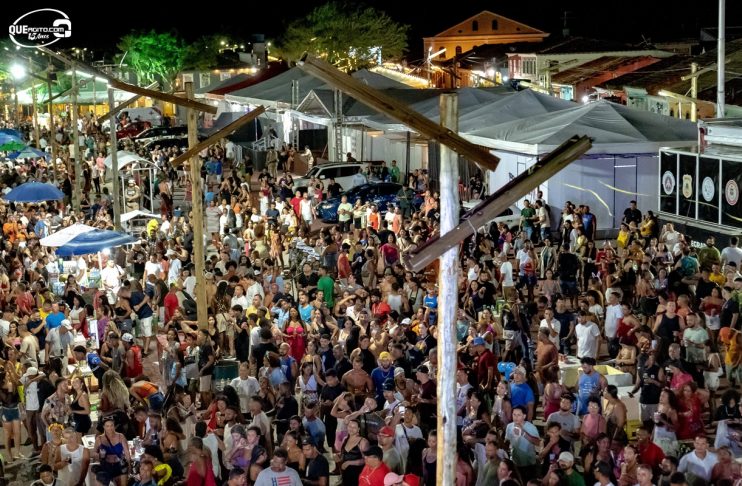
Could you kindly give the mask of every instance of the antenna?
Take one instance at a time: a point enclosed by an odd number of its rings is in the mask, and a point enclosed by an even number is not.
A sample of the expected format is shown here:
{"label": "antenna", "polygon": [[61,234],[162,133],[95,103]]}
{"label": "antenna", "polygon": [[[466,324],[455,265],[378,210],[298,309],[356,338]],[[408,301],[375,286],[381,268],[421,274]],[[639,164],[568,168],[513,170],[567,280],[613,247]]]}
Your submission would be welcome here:
{"label": "antenna", "polygon": [[563,21],[563,26],[562,33],[563,37],[568,37],[570,34],[570,30],[568,26],[568,20],[572,18],[573,18],[570,11],[565,10],[562,17],[561,17]]}

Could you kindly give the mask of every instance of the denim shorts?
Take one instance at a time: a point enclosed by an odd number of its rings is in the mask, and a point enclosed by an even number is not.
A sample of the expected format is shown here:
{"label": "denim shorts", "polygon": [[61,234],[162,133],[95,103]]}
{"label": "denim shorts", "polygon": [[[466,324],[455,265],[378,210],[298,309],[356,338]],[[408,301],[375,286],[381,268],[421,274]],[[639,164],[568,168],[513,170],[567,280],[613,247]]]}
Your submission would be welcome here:
{"label": "denim shorts", "polygon": [[11,422],[20,420],[20,410],[17,405],[14,407],[0,407],[2,411],[2,417],[4,422]]}

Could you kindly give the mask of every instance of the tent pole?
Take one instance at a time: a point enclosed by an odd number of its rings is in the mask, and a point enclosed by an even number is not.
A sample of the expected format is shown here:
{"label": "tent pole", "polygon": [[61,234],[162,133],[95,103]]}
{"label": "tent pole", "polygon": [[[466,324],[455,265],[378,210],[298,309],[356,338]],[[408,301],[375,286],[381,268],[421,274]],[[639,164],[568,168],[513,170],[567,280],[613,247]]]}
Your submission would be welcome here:
{"label": "tent pole", "polygon": [[[203,279],[205,274],[203,200],[201,172],[201,160],[197,152],[190,159],[190,175],[192,190],[192,212],[193,216],[192,227],[194,234],[193,244],[195,271],[197,282],[195,289],[197,305],[197,318],[199,328],[205,329],[208,321],[206,287]],[[188,107],[187,118],[189,150],[198,145],[197,122],[197,112],[193,109]],[[186,97],[190,100],[194,98],[193,82],[185,82]]]}
{"label": "tent pole", "polygon": [[[438,339],[437,354],[438,358],[437,383],[437,472],[438,484],[445,486],[455,486],[457,433],[456,422],[456,390],[455,375],[457,367],[456,326],[458,304],[459,246],[453,245],[440,256],[438,282],[439,288]],[[458,153],[441,143],[440,172],[439,183],[441,199],[441,212],[440,232],[443,236],[458,224],[459,207],[458,188]],[[440,116],[442,127],[453,133],[458,133],[458,96],[454,93],[440,95]],[[407,148],[409,154],[409,130]]]}
{"label": "tent pole", "polygon": [[[47,71],[47,93],[49,117],[49,143],[51,146],[52,165],[55,184],[61,182],[58,173],[58,169],[56,160],[57,154],[56,138],[55,137],[56,133],[54,121],[52,99],[52,88],[51,77]],[[51,66],[51,59],[50,64]]]}
{"label": "tent pole", "polygon": [[75,181],[74,181],[72,198],[73,202],[73,207],[76,212],[79,212],[81,207],[81,197],[83,189],[83,184],[81,170],[81,165],[84,161],[80,149],[78,123],[78,87],[76,70],[73,66],[72,73],[72,111],[71,115],[72,131],[72,142],[74,145],[74,152],[70,151],[70,155],[74,154],[74,160],[70,159],[74,166],[73,168]]}
{"label": "tent pole", "polygon": [[116,231],[121,231],[121,200],[120,202],[121,194],[117,153],[116,118],[115,113],[112,111],[114,106],[114,97],[113,88],[108,88],[108,101],[110,113],[109,119],[110,135],[110,141],[112,164],[111,168],[113,191],[113,211],[114,227]]}

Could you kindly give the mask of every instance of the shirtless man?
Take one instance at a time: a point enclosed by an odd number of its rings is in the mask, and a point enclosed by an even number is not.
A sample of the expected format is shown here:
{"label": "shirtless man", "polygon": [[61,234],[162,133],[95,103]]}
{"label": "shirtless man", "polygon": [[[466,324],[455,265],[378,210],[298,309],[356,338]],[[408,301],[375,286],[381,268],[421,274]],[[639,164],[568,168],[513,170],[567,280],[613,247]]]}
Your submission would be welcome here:
{"label": "shirtless man", "polygon": [[351,360],[353,368],[344,374],[341,380],[341,385],[347,389],[354,397],[358,409],[362,405],[365,399],[371,392],[373,388],[371,377],[363,368],[363,359],[358,355]]}

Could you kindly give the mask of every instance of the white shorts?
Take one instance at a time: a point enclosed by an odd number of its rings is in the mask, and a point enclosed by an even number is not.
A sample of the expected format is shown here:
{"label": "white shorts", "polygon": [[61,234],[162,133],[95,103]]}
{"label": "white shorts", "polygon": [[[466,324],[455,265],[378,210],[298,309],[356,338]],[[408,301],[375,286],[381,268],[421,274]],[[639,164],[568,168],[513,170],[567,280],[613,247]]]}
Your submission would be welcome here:
{"label": "white shorts", "polygon": [[212,375],[203,375],[199,377],[199,392],[210,392],[212,387]]}
{"label": "white shorts", "polygon": [[151,316],[147,318],[143,318],[139,319],[140,324],[143,337],[151,337],[153,334],[152,329],[153,317]]}

